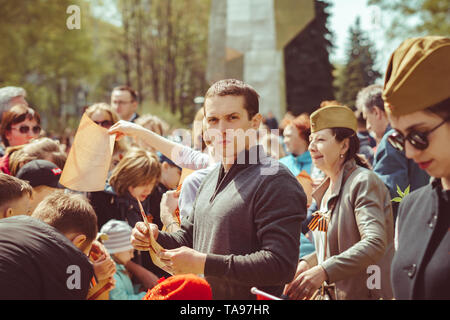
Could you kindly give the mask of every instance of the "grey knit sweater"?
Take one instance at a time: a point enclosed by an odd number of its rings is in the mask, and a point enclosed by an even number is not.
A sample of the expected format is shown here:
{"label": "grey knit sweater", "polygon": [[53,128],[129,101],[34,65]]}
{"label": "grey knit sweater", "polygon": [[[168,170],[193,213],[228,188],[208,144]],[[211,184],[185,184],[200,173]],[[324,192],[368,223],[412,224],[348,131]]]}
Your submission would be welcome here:
{"label": "grey knit sweater", "polygon": [[261,147],[257,145],[258,159],[253,165],[248,160],[248,154],[256,150],[245,151],[246,159],[245,164],[234,164],[225,175],[221,163],[206,176],[200,187],[192,212],[188,219],[183,220],[182,229],[172,234],[160,232],[158,242],[167,249],[186,246],[207,254],[205,269],[205,277],[211,286],[214,299],[252,299],[256,297],[250,293],[250,288],[254,286],[269,293],[280,295],[285,284],[293,279],[298,261],[301,224],[306,216],[306,196],[297,180],[284,165],[264,154]]}

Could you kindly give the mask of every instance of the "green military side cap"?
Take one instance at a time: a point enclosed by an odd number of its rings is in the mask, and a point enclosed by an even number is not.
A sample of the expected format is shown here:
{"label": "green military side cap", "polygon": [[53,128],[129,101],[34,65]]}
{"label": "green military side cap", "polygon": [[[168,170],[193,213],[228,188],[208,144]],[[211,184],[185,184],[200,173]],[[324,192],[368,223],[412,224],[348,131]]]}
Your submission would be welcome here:
{"label": "green military side cap", "polygon": [[311,133],[316,132],[324,129],[331,128],[348,128],[357,131],[357,121],[356,117],[351,109],[345,106],[328,106],[319,109],[311,114],[310,118],[311,126]]}
{"label": "green military side cap", "polygon": [[450,38],[438,36],[424,36],[426,37],[411,38],[404,41],[393,53],[390,58],[386,73],[383,94],[383,98],[385,102],[386,111],[394,116],[399,116],[422,110],[441,102],[450,97]]}

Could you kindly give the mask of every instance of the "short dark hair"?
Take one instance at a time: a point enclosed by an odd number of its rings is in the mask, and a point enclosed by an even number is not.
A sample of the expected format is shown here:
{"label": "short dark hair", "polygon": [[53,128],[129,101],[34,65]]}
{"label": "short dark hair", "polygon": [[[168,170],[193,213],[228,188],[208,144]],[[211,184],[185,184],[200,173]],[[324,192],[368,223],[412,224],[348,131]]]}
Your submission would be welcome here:
{"label": "short dark hair", "polygon": [[382,85],[374,84],[366,87],[360,90],[357,95],[356,101],[356,105],[357,109],[361,111],[364,107],[370,111],[372,111],[373,107],[375,106],[384,111],[384,101],[382,97],[383,87]]}
{"label": "short dark hair", "polygon": [[85,235],[88,243],[94,241],[98,233],[97,220],[96,214],[88,199],[80,194],[66,193],[63,191],[55,191],[44,199],[36,208],[32,214],[32,216],[52,226],[62,233],[78,232]]}
{"label": "short dark hair", "polygon": [[10,202],[20,198],[25,194],[28,194],[31,198],[32,192],[32,188],[30,184],[25,181],[10,175],[2,173],[0,173],[0,207]]}
{"label": "short dark hair", "polygon": [[220,80],[214,83],[207,91],[205,95],[205,100],[212,97],[217,96],[225,96],[229,95],[236,96],[244,96],[244,107],[247,111],[249,119],[252,119],[259,111],[259,96],[255,89],[242,81],[234,79],[226,79],[224,80]]}
{"label": "short dark hair", "polygon": [[448,98],[426,109],[426,111],[432,112],[433,113],[443,118],[444,119],[449,119],[450,117],[450,98]]}
{"label": "short dark hair", "polygon": [[130,87],[125,85],[121,85],[114,88],[113,91],[128,91],[130,94],[133,100],[136,101],[138,100],[139,96],[138,92]]}

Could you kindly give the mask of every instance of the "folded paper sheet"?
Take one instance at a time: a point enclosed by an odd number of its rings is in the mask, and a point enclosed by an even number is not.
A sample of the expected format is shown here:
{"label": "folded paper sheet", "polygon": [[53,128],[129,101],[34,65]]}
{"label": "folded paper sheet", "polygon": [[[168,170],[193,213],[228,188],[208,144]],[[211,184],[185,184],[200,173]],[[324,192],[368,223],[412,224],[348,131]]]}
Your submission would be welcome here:
{"label": "folded paper sheet", "polygon": [[149,231],[150,237],[150,245],[149,252],[151,259],[155,265],[172,275],[174,274],[171,271],[167,269],[167,265],[159,258],[159,255],[164,249],[155,239],[152,233],[150,228],[147,216],[140,201],[136,199],[140,208],[141,216],[146,226]]}
{"label": "folded paper sheet", "polygon": [[104,190],[108,172],[114,148],[115,135],[109,135],[108,130],[96,124],[84,113],[75,136],[73,144],[70,151],[59,182],[66,187],[72,190],[84,192],[91,192]]}

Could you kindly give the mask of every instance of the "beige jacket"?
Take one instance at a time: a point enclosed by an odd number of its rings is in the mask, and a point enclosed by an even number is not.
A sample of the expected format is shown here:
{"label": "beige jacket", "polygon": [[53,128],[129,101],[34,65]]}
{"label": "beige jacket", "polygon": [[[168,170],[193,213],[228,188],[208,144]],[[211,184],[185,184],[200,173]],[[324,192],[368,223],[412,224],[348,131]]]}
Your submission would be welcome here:
{"label": "beige jacket", "polygon": [[[321,265],[325,270],[329,279],[328,284],[336,284],[335,299],[391,299],[393,295],[390,282],[390,268],[394,250],[393,243],[394,235],[393,218],[390,195],[388,189],[375,173],[367,169],[357,166],[353,159],[345,163],[339,177],[336,190],[341,190],[341,195],[337,202],[329,222],[327,239],[330,255]],[[317,205],[321,203],[322,198],[330,183],[329,177],[312,193]],[[317,265],[317,257],[315,252],[303,257],[311,267]],[[335,201],[339,191],[335,191],[327,202],[329,208],[331,201]],[[343,178],[355,167],[343,186]]]}

